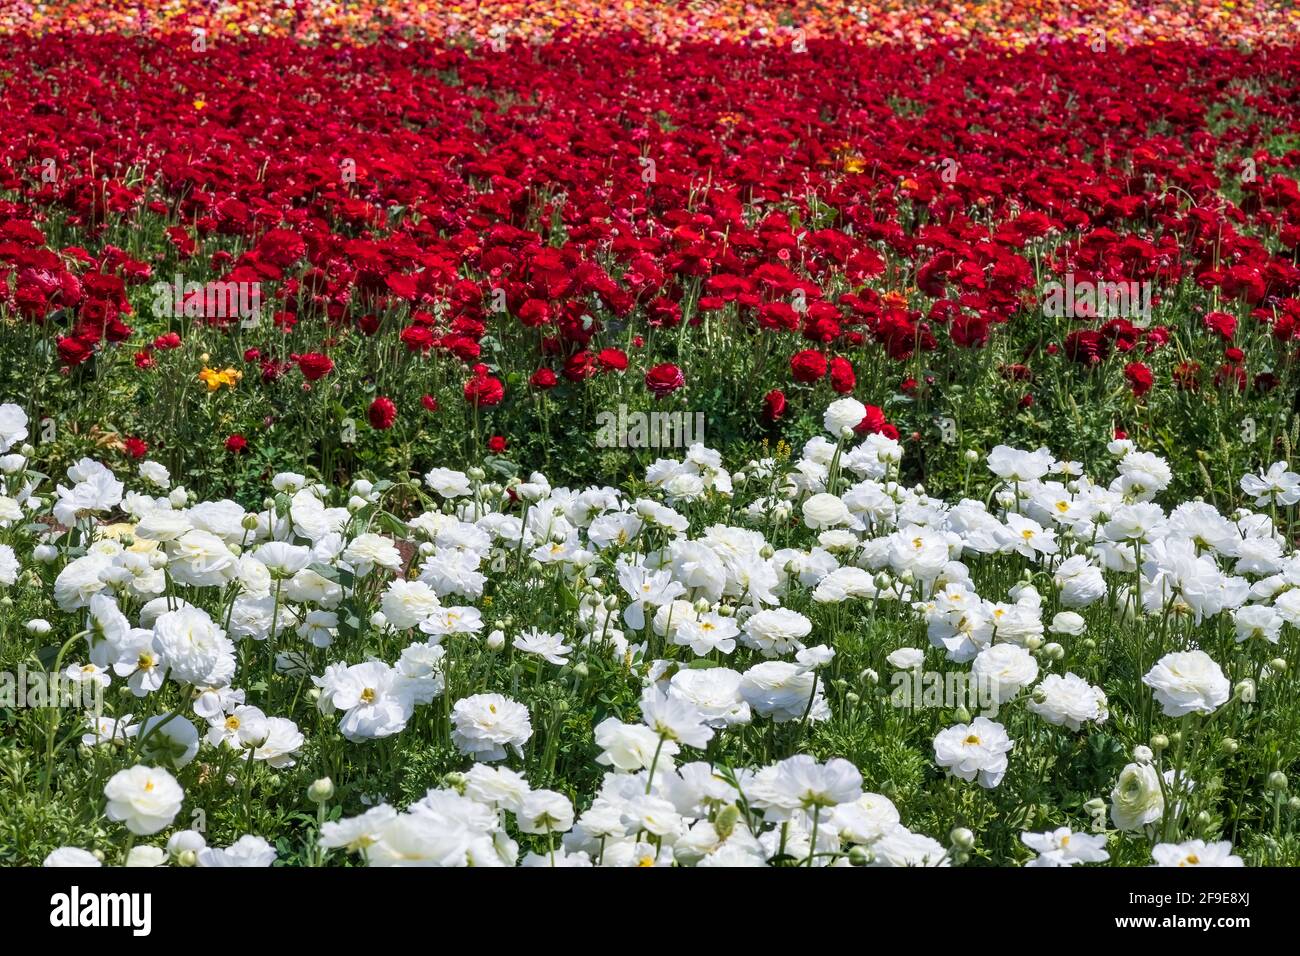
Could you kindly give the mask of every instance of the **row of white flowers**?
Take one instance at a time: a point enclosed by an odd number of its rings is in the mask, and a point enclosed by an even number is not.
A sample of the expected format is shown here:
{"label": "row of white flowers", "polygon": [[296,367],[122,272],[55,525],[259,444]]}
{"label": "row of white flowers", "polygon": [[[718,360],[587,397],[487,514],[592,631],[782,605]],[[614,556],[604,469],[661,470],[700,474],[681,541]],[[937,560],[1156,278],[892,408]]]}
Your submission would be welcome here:
{"label": "row of white flowers", "polygon": [[[1160,629],[1157,654],[1136,648],[1145,692],[1166,717],[1209,719],[1232,701],[1248,703],[1286,664],[1284,654],[1229,677],[1216,635],[1267,649],[1300,624],[1300,558],[1277,525],[1276,512],[1300,501],[1300,478],[1281,464],[1241,482],[1258,509],[1223,514],[1207,502],[1155,503],[1172,479],[1166,461],[1123,440],[1111,444],[1117,476],[1103,484],[1047,451],[996,447],[986,458],[997,485],[988,500],[941,501],[896,481],[902,448],[886,436],[852,436],[866,409],[846,398],[826,410],[827,438],[813,438],[795,461],[753,460],[734,474],[705,446],[650,465],[636,495],[612,487],[557,488],[536,472],[525,481],[489,482],[481,470],[434,469],[423,478],[423,507],[394,518],[392,499],[414,500],[412,483],[359,480],[339,491],[292,473],[277,474],[262,509],[195,499],[158,463],[145,461],[129,477],[84,458],[55,483],[37,471],[20,408],[0,406],[0,583],[44,588],[62,620],[27,620],[31,636],[53,635],[68,677],[102,684],[111,710],[88,718],[83,748],[109,748],[128,762],[104,786],[105,814],[139,836],[162,834],[178,822],[186,795],[174,774],[208,749],[233,754],[239,765],[287,768],[302,757],[307,739],[291,700],[266,693],[265,656],[271,681],[305,680],[318,710],[353,745],[406,733],[419,713],[444,706],[451,740],[467,765],[404,810],[385,804],[319,828],[320,852],[350,851],[371,865],[759,865],[786,859],[817,865],[945,865],[966,860],[979,835],[958,828],[945,843],[905,828],[891,799],[865,790],[858,766],[799,753],[756,767],[729,768],[702,758],[714,737],[761,722],[811,726],[837,717],[827,682],[841,648],[813,619],[842,605],[859,619],[887,608],[917,623],[930,647],[892,647],[886,662],[907,671],[934,655],[986,682],[1000,707],[1022,702],[1026,716],[1059,733],[1080,733],[1108,722],[1114,688],[1064,668],[1065,644],[1089,639],[1089,619]],[[519,763],[537,730],[528,707],[499,682],[447,701],[448,677],[469,647],[583,675],[598,658],[642,679],[639,713],[595,723],[593,753],[609,772],[580,812],[564,793],[530,787]],[[1153,735],[1116,779],[1108,807],[1114,828],[1148,838],[1156,864],[1241,865],[1227,842],[1185,838],[1180,805],[1195,785],[1186,762],[1158,770],[1160,735]],[[1017,740],[991,715],[949,725],[932,739],[935,765],[976,787],[998,788],[1017,759]],[[130,862],[268,866],[277,855],[263,835],[248,834],[220,849],[192,830],[175,829],[163,847],[134,846]],[[1037,866],[1106,861],[1107,836],[1077,825],[1022,836]],[[562,624],[524,626],[486,598],[502,580],[573,595]],[[978,593],[982,569],[1011,568],[1006,593]],[[89,866],[99,858],[69,846],[46,862]],[[541,835],[543,850],[520,852],[519,836]],[[392,655],[362,655],[370,636]]]}

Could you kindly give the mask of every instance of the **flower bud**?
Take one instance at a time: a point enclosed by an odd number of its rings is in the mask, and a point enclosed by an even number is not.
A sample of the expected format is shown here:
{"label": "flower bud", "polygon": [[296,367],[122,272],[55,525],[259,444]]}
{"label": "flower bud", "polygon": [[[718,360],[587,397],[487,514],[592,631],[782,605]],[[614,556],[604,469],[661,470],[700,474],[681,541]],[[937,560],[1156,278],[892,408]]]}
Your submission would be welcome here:
{"label": "flower bud", "polygon": [[332,780],[328,777],[324,777],[316,780],[309,786],[307,793],[308,797],[311,801],[319,804],[327,802],[334,796],[335,788]]}
{"label": "flower bud", "polygon": [[1236,753],[1239,749],[1239,743],[1235,738],[1229,737],[1224,737],[1220,743],[1220,750],[1225,755],[1231,755]]}
{"label": "flower bud", "polygon": [[848,854],[848,859],[851,865],[857,867],[863,867],[869,865],[873,858],[871,852],[861,845],[854,845],[850,850]]}
{"label": "flower bud", "polygon": [[489,634],[486,640],[486,645],[490,651],[499,651],[505,646],[505,635],[500,629],[496,629]]}
{"label": "flower bud", "polygon": [[254,514],[250,513],[245,515],[241,520],[241,526],[243,530],[251,532],[257,530],[258,524],[258,517]]}
{"label": "flower bud", "polygon": [[1157,734],[1152,737],[1150,741],[1151,748],[1157,753],[1166,750],[1170,745],[1170,741],[1168,737],[1163,734]]}
{"label": "flower bud", "polygon": [[1289,783],[1286,774],[1280,771],[1275,771],[1270,773],[1266,781],[1269,789],[1280,792],[1287,790]]}
{"label": "flower bud", "polygon": [[586,663],[580,661],[573,666],[573,672],[576,677],[581,680],[585,680],[589,675],[589,668]]}
{"label": "flower bud", "polygon": [[1154,758],[1154,754],[1151,748],[1143,745],[1138,745],[1134,747],[1133,754],[1134,761],[1140,764],[1148,764],[1152,762]]}
{"label": "flower bud", "polygon": [[963,827],[953,828],[949,835],[951,845],[961,850],[970,850],[975,845],[975,837],[972,831]]}
{"label": "flower bud", "polygon": [[977,462],[979,458],[979,454],[973,449],[967,449],[963,455],[965,461],[969,464],[973,464]]}

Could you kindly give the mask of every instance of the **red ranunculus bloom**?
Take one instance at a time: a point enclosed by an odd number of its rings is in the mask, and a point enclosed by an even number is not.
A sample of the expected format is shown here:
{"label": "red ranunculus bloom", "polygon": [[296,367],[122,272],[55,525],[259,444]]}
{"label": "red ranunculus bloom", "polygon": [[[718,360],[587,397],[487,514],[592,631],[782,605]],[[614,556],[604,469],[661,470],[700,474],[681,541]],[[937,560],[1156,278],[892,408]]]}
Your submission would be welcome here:
{"label": "red ranunculus bloom", "polygon": [[856,377],[852,365],[847,359],[838,356],[831,359],[829,366],[830,379],[833,390],[840,394],[848,394],[852,392],[856,383]]}
{"label": "red ranunculus bloom", "polygon": [[645,379],[646,386],[657,398],[662,397],[684,386],[685,380],[683,373],[676,365],[669,363],[664,363],[652,367],[646,372]]}
{"label": "red ranunculus bloom", "polygon": [[508,444],[507,440],[502,436],[497,435],[490,437],[487,444],[489,450],[495,454],[499,454],[503,453],[507,450]]}
{"label": "red ranunculus bloom", "polygon": [[763,417],[769,422],[779,421],[785,414],[787,403],[786,397],[780,389],[773,389],[764,396],[763,403]]}
{"label": "red ranunculus bloom", "polygon": [[131,459],[141,459],[148,453],[149,447],[146,442],[137,437],[127,437],[123,442],[123,450]]}
{"label": "red ranunculus bloom", "polygon": [[558,379],[554,372],[549,368],[543,367],[534,372],[529,381],[530,385],[534,388],[541,390],[548,390],[554,388],[558,383]]}
{"label": "red ranunculus bloom", "polygon": [[397,407],[391,399],[383,396],[378,396],[373,400],[368,409],[367,415],[371,426],[377,430],[385,430],[393,426],[397,415]]}
{"label": "red ranunculus bloom", "polygon": [[887,424],[886,418],[882,409],[873,405],[866,405],[866,414],[861,422],[853,430],[858,434],[872,434],[882,432]]}
{"label": "red ranunculus bloom", "polygon": [[1154,377],[1151,369],[1142,362],[1131,362],[1124,368],[1124,374],[1134,395],[1139,397],[1147,393],[1152,387],[1154,383]]}
{"label": "red ranunculus bloom", "polygon": [[244,452],[248,447],[248,441],[241,435],[236,433],[229,436],[225,442],[225,447],[227,451],[234,454],[238,454]]}
{"label": "red ranunculus bloom", "polygon": [[502,382],[488,373],[487,366],[481,364],[474,367],[474,374],[464,385],[463,393],[466,400],[472,404],[481,407],[492,407],[497,405],[504,399],[504,386]]}
{"label": "red ranunculus bloom", "polygon": [[615,348],[607,348],[600,351],[597,356],[597,361],[601,368],[607,371],[624,371],[628,366],[628,358],[622,350]]}
{"label": "red ranunculus bloom", "polygon": [[802,383],[812,383],[818,381],[826,375],[828,367],[826,357],[816,350],[805,350],[795,354],[790,361],[791,372],[795,380]]}
{"label": "red ranunculus bloom", "polygon": [[423,394],[420,401],[423,407],[429,412],[436,412],[439,406],[437,400],[430,394]]}
{"label": "red ranunculus bloom", "polygon": [[298,365],[304,376],[308,381],[317,381],[331,372],[334,368],[334,362],[326,355],[319,353],[308,353],[300,355],[291,356]]}
{"label": "red ranunculus bloom", "polygon": [[1207,330],[1218,335],[1226,341],[1232,339],[1237,329],[1237,319],[1228,313],[1220,312],[1210,312],[1204,318],[1204,325]]}

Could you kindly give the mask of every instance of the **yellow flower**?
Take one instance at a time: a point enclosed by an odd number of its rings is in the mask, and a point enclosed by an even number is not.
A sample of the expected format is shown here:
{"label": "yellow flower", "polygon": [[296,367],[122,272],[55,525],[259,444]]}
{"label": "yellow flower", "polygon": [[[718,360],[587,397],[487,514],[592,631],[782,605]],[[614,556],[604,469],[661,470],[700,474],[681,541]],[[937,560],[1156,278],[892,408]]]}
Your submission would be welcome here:
{"label": "yellow flower", "polygon": [[846,158],[843,163],[843,168],[846,173],[853,174],[862,173],[866,168],[866,160],[860,156],[851,156]]}
{"label": "yellow flower", "polygon": [[220,389],[223,385],[233,389],[242,378],[242,373],[232,367],[219,371],[205,366],[198,374],[199,379],[205,384],[209,392],[214,392]]}

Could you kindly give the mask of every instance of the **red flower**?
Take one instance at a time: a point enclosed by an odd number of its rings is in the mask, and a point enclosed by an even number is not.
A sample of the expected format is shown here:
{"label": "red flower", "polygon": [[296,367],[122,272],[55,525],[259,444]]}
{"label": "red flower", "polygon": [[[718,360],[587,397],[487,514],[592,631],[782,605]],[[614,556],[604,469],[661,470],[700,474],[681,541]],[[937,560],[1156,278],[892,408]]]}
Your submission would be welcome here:
{"label": "red flower", "polygon": [[1147,393],[1152,387],[1154,383],[1154,377],[1151,369],[1142,362],[1132,362],[1125,366],[1124,373],[1134,395],[1139,397]]}
{"label": "red flower", "polygon": [[131,459],[141,459],[148,453],[149,447],[146,442],[137,437],[127,437],[123,442],[123,450]]}
{"label": "red flower", "polygon": [[529,382],[532,387],[541,390],[548,390],[555,387],[558,383],[558,379],[554,372],[549,368],[544,367],[539,369],[530,377]]}
{"label": "red flower", "polygon": [[500,380],[488,374],[487,366],[481,364],[474,366],[474,375],[464,385],[463,392],[465,399],[471,404],[482,407],[492,407],[497,405],[504,399],[504,386]]}
{"label": "red flower", "polygon": [[301,355],[290,356],[298,365],[304,376],[308,381],[316,381],[328,374],[334,369],[334,363],[328,356],[318,353],[309,353]]}
{"label": "red flower", "polygon": [[828,367],[826,357],[816,350],[805,350],[795,354],[790,360],[791,371],[795,380],[806,384],[816,382],[826,375]]}
{"label": "red flower", "polygon": [[773,389],[765,395],[763,401],[764,405],[763,416],[768,422],[777,422],[784,416],[787,404],[786,397],[780,389]]}
{"label": "red flower", "polygon": [[423,394],[420,400],[423,407],[429,412],[436,412],[439,406],[437,400],[432,396],[428,394]]}
{"label": "red flower", "polygon": [[399,337],[410,352],[427,352],[434,346],[434,333],[426,327],[421,325],[413,325],[403,330]]}
{"label": "red flower", "polygon": [[79,365],[88,360],[93,353],[93,347],[74,336],[65,336],[57,339],[57,350],[64,364],[71,366]]}
{"label": "red flower", "polygon": [[1067,357],[1080,364],[1089,365],[1098,364],[1106,358],[1110,350],[1110,344],[1099,332],[1091,330],[1071,332],[1065,339],[1064,348]]}
{"label": "red flower", "polygon": [[651,367],[645,375],[645,383],[647,387],[658,399],[686,385],[682,371],[675,365],[668,362]]}
{"label": "red flower", "polygon": [[248,447],[248,441],[241,435],[237,433],[229,436],[225,442],[225,447],[228,452],[235,454],[239,454],[245,451]]}
{"label": "red flower", "polygon": [[169,332],[158,336],[154,340],[153,347],[159,350],[168,350],[181,347],[182,343],[180,335],[175,332]]}
{"label": "red flower", "polygon": [[829,367],[829,372],[833,390],[840,394],[848,394],[852,392],[856,383],[856,378],[852,365],[847,359],[838,356],[830,360]]}
{"label": "red flower", "polygon": [[157,363],[150,350],[146,349],[136,353],[134,357],[134,363],[137,368],[145,370],[156,367]]}
{"label": "red flower", "polygon": [[504,436],[493,436],[489,439],[487,444],[490,451],[496,454],[504,453],[507,449],[508,443]]}
{"label": "red flower", "polygon": [[397,408],[390,398],[379,396],[373,400],[368,409],[367,415],[371,426],[377,430],[385,430],[393,426],[397,415]]}
{"label": "red flower", "polygon": [[605,371],[624,371],[628,366],[628,358],[623,351],[613,348],[607,348],[600,351],[597,356],[597,362]]}
{"label": "red flower", "polygon": [[866,405],[866,414],[863,419],[853,430],[858,434],[871,434],[883,432],[887,423],[883,410],[875,405]]}
{"label": "red flower", "polygon": [[578,382],[587,378],[596,373],[595,358],[590,352],[583,350],[572,355],[565,361],[563,371],[564,376],[571,381]]}
{"label": "red flower", "polygon": [[1237,321],[1235,317],[1229,314],[1221,312],[1210,312],[1204,318],[1204,325],[1207,330],[1218,335],[1226,341],[1232,339],[1237,329]]}

